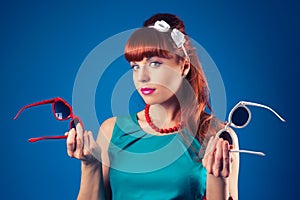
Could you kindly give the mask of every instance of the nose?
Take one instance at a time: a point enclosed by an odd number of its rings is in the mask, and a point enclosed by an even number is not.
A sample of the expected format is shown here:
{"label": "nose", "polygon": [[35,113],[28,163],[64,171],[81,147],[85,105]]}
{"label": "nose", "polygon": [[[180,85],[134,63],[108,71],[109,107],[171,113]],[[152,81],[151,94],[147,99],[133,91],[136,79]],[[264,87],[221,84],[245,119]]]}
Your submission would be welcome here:
{"label": "nose", "polygon": [[138,73],[138,78],[137,76],[138,81],[143,82],[148,82],[150,79],[150,75],[148,70],[146,66],[142,66],[144,67],[141,67]]}

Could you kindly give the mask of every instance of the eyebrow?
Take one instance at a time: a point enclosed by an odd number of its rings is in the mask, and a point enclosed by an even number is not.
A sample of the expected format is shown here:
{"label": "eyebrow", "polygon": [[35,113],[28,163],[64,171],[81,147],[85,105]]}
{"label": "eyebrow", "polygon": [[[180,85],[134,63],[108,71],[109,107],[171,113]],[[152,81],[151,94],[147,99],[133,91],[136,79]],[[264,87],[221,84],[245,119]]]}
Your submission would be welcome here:
{"label": "eyebrow", "polygon": [[[146,62],[147,62],[153,58],[153,57],[162,58],[162,57],[157,56],[154,56],[146,58]],[[132,61],[129,63],[137,64],[136,61]],[[138,62],[140,62],[139,60]],[[142,61],[142,60],[141,59],[141,61]]]}
{"label": "eyebrow", "polygon": [[[151,57],[147,58],[146,61],[149,61],[151,59]],[[136,64],[136,61],[132,61],[130,63]],[[140,62],[140,61],[137,61],[137,62]],[[141,60],[142,61],[142,60]]]}

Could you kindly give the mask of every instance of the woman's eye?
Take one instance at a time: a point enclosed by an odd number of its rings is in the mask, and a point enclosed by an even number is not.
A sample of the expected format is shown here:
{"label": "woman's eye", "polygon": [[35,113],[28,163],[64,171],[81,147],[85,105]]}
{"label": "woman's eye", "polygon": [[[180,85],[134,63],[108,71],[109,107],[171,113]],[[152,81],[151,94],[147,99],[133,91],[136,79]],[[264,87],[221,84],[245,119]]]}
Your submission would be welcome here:
{"label": "woman's eye", "polygon": [[163,63],[159,62],[151,62],[149,65],[152,67],[157,67],[161,65]]}
{"label": "woman's eye", "polygon": [[135,71],[139,69],[139,66],[137,65],[133,65],[132,64],[131,69]]}

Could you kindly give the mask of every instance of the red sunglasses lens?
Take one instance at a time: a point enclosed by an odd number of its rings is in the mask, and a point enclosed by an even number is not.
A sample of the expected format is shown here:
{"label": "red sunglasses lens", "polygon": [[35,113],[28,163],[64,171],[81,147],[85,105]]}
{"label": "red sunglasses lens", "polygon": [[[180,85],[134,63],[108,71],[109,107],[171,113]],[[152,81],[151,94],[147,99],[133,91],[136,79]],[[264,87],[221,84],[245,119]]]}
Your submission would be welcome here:
{"label": "red sunglasses lens", "polygon": [[66,119],[70,116],[71,112],[70,108],[63,102],[62,101],[59,101],[55,102],[54,106],[54,110],[56,118],[60,120]]}

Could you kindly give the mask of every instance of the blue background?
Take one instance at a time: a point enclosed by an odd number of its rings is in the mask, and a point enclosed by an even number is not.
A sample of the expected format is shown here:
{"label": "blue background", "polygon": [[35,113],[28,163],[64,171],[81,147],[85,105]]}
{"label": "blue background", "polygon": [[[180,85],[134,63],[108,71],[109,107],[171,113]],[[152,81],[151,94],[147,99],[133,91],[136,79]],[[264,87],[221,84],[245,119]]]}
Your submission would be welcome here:
{"label": "blue background", "polygon": [[[102,41],[113,35],[126,30],[140,27],[145,19],[158,12],[170,12],[176,14],[185,21],[186,31],[206,49],[218,67],[225,85],[227,98],[227,106],[232,107],[240,100],[247,100],[267,104],[284,116],[288,122],[282,123],[271,113],[263,109],[251,108],[253,117],[251,122],[245,129],[237,130],[241,148],[263,150],[268,155],[264,158],[256,156],[241,154],[241,160],[239,182],[239,199],[297,199],[299,191],[299,151],[298,147],[299,135],[297,128],[299,108],[299,36],[299,2],[290,0],[218,1],[180,1],[176,0],[128,1],[80,1],[76,0],[54,1],[19,1],[13,0],[8,2],[0,1],[0,50],[0,67],[1,107],[0,114],[1,150],[0,181],[1,199],[75,199],[79,188],[80,176],[80,162],[67,156],[65,148],[65,140],[28,143],[27,138],[36,136],[64,134],[68,127],[68,122],[55,121],[49,105],[32,108],[23,113],[16,122],[12,118],[23,105],[45,99],[61,96],[71,103],[73,86],[77,71],[89,52]],[[103,93],[97,92],[97,113],[100,122],[112,115],[105,103],[109,103],[109,90],[98,87]],[[128,70],[128,65],[106,71],[107,76],[114,78]]]}

